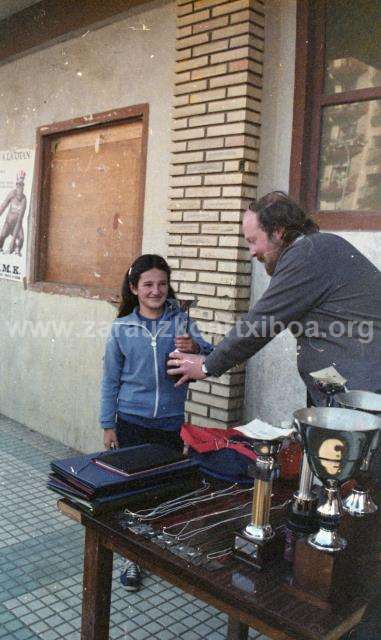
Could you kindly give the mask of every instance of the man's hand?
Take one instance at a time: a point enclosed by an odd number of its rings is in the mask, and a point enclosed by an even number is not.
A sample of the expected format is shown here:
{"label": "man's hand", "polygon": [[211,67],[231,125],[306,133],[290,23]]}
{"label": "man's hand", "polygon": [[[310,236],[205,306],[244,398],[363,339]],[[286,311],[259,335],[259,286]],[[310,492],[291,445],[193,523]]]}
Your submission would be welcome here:
{"label": "man's hand", "polygon": [[104,446],[106,449],[110,449],[117,448],[118,446],[118,442],[116,432],[116,430],[112,428],[107,428],[105,429],[104,430],[104,439],[103,437]]}
{"label": "man's hand", "polygon": [[205,358],[205,356],[199,355],[191,355],[177,351],[173,351],[169,356],[167,363],[168,368],[166,372],[170,375],[181,375],[181,377],[174,387],[178,387],[190,380],[200,380],[206,378],[206,377],[201,368]]}
{"label": "man's hand", "polygon": [[183,334],[185,335],[175,337],[175,345],[178,350],[185,353],[190,353],[195,354],[199,353],[200,349],[199,350],[199,345],[195,342],[193,340],[189,334]]}

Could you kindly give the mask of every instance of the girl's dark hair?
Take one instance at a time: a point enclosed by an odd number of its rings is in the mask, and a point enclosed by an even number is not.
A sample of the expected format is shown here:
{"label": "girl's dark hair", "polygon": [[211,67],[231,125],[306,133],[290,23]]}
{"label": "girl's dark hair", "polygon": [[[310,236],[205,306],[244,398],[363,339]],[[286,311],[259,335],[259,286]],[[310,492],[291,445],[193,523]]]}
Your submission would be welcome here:
{"label": "girl's dark hair", "polygon": [[130,286],[137,287],[140,276],[145,272],[155,268],[166,273],[168,278],[168,294],[167,299],[176,297],[174,292],[170,284],[170,280],[171,270],[165,259],[161,256],[156,254],[144,254],[135,260],[125,275],[122,286],[121,295],[121,301],[119,305],[117,317],[122,317],[127,315],[132,312],[135,307],[139,304],[137,296],[132,293]]}
{"label": "girl's dark hair", "polygon": [[290,244],[299,236],[303,234],[307,235],[319,231],[318,225],[302,210],[300,206],[285,193],[281,191],[273,191],[257,201],[252,201],[249,205],[249,210],[257,214],[260,225],[267,233],[270,238],[275,230],[284,229],[283,240],[286,245]]}

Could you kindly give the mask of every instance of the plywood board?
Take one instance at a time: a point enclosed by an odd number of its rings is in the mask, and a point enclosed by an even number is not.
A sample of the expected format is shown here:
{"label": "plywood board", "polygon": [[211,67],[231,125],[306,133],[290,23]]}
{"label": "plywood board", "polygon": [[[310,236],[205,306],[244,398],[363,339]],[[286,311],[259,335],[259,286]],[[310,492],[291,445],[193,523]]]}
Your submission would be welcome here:
{"label": "plywood board", "polygon": [[142,122],[133,122],[97,127],[90,130],[78,131],[57,137],[51,144],[48,231],[46,251],[46,266],[45,281],[104,288],[119,288],[125,272],[132,260],[141,252],[141,182],[143,174],[142,142],[143,130]]}

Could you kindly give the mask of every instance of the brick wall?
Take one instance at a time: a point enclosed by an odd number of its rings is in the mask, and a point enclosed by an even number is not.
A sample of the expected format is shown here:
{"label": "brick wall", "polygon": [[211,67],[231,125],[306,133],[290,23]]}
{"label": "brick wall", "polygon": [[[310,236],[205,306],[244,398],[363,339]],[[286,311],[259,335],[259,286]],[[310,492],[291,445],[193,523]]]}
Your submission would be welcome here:
{"label": "brick wall", "polygon": [[[177,0],[178,15],[177,36],[177,55],[174,96],[168,256],[173,270],[173,284],[180,297],[197,297],[198,303],[192,314],[205,334],[212,334],[216,343],[227,331],[238,315],[248,308],[250,293],[250,259],[241,232],[242,215],[249,201],[256,196],[260,126],[262,74],[264,39],[264,3],[260,0]],[[244,387],[244,367],[240,366],[217,379],[210,379],[192,384],[187,408],[189,417],[194,424],[220,427],[239,420],[243,403]]]}

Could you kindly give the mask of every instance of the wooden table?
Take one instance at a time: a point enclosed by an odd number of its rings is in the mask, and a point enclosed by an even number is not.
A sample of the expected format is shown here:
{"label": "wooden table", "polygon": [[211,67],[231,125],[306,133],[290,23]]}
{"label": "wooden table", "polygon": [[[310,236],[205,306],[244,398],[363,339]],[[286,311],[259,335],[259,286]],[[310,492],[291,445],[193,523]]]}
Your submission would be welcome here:
{"label": "wooden table", "polygon": [[[360,526],[365,532],[364,525],[352,519],[347,531],[354,525],[357,542],[354,560],[364,580],[357,581],[356,591],[349,601],[335,605],[330,612],[310,603],[307,598],[295,596],[289,586],[290,566],[282,560],[263,572],[256,572],[248,564],[231,554],[204,566],[196,566],[159,545],[153,541],[130,531],[126,526],[125,517],[119,512],[95,517],[85,514],[65,500],[60,500],[58,506],[62,512],[81,523],[86,528],[84,566],[82,622],[82,640],[109,640],[110,607],[113,553],[117,553],[136,562],[143,568],[227,614],[229,618],[227,640],[246,640],[249,626],[275,640],[337,640],[359,623],[377,588],[381,584],[380,561],[380,532],[370,554],[368,543],[359,546]],[[370,523],[374,533],[370,537],[374,544],[376,533],[381,531],[381,518],[377,514]],[[229,528],[226,524],[223,529],[223,536],[233,539],[235,524]],[[182,512],[166,522],[182,521],[187,517]],[[208,536],[209,548],[213,548],[213,536],[211,531]],[[278,496],[278,503],[285,496]]]}

